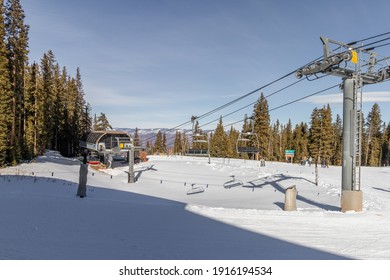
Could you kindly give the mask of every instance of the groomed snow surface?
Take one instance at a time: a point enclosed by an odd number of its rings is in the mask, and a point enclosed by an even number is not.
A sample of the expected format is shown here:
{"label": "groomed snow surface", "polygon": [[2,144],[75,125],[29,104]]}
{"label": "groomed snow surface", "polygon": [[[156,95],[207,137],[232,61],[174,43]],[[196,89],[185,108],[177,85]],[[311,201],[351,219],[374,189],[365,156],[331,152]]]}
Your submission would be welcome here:
{"label": "groomed snow surface", "polygon": [[[314,166],[302,166],[295,164],[268,162],[262,168],[256,161],[211,158],[210,165],[207,158],[150,156],[149,161],[135,166],[136,183],[127,184],[128,166],[96,171],[89,166],[86,198],[76,197],[78,185],[80,162],[75,159],[67,159],[49,150],[45,156],[40,157],[34,162],[0,170],[0,259],[7,260],[79,260],[83,259],[96,260],[157,260],[287,260],[390,259],[390,167],[372,168],[362,168],[362,184],[364,212],[340,213],[341,167],[319,168],[319,186],[315,185]],[[298,189],[297,211],[284,211],[285,189],[293,185]]]}

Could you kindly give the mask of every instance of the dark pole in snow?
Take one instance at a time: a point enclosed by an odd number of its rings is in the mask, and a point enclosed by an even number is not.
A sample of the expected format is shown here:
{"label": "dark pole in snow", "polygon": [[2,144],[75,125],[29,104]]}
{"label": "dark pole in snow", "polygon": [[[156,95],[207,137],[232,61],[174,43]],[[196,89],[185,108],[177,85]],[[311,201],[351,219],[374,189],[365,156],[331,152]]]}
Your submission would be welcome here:
{"label": "dark pole in snow", "polygon": [[86,187],[88,170],[87,157],[88,152],[89,151],[85,150],[83,152],[83,162],[80,166],[79,177],[79,182],[77,194],[80,198],[82,198],[86,196]]}
{"label": "dark pole in snow", "polygon": [[128,183],[133,183],[135,182],[134,169],[134,145],[131,145],[131,147],[129,151],[128,152],[129,167],[128,178]]}
{"label": "dark pole in snow", "polygon": [[207,142],[208,140],[208,164],[212,163],[211,162],[210,147],[210,141],[211,133],[208,133]]}

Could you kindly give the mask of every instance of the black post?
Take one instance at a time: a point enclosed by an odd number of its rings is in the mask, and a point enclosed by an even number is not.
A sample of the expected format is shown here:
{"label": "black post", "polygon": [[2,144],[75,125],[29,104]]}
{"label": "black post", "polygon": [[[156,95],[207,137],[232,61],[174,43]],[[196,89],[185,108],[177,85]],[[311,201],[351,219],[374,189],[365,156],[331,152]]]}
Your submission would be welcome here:
{"label": "black post", "polygon": [[86,187],[88,170],[87,157],[88,152],[89,151],[85,150],[83,152],[83,162],[80,166],[79,177],[79,184],[77,194],[80,198],[82,198],[86,196]]}

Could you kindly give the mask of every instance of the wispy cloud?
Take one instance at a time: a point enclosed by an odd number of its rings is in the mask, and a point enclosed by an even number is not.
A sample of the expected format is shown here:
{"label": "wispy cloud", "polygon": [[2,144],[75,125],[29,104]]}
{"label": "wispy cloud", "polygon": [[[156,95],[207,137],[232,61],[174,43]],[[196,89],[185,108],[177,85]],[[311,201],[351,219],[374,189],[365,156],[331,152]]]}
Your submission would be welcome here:
{"label": "wispy cloud", "polygon": [[[301,102],[316,104],[341,104],[343,101],[343,95],[342,93],[338,93],[336,94],[329,94],[325,95],[313,96],[304,100],[304,101]],[[388,91],[380,91],[376,92],[363,92],[363,102],[390,102],[390,92]]]}
{"label": "wispy cloud", "polygon": [[156,103],[160,104],[164,104],[170,102],[166,98],[153,96],[148,96],[136,95],[124,94],[119,92],[112,88],[96,87],[91,86],[88,90],[87,96],[89,101],[90,99],[92,106],[100,106],[107,107],[112,106],[117,107],[140,108],[138,107]]}

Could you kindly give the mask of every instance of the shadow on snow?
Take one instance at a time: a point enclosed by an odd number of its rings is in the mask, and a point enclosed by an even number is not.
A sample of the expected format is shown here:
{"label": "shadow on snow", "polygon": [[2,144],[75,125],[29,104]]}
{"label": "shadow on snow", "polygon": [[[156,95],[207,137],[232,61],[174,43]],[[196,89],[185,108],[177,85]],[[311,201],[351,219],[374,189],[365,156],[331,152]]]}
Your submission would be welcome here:
{"label": "shadow on snow", "polygon": [[[229,186],[249,188],[253,190],[257,188],[263,188],[267,186],[272,186],[275,190],[280,192],[284,194],[285,190],[279,183],[286,180],[296,179],[300,180],[304,180],[310,183],[314,184],[313,182],[302,177],[287,176],[283,174],[278,174],[247,182],[244,184],[239,184],[240,180],[234,179],[226,183]],[[312,205],[328,211],[340,211],[340,207],[318,202],[299,194],[299,189],[298,191],[297,200],[299,200],[310,205]],[[283,209],[285,204],[279,202],[273,203]]]}
{"label": "shadow on snow", "polygon": [[[24,176],[0,176],[0,213],[8,213],[0,216],[0,253],[1,259],[89,259],[94,260],[121,259],[156,260],[162,259],[201,260],[238,259],[236,260],[264,259],[271,260],[346,259],[346,257],[291,243],[242,229],[189,212],[185,208],[185,204],[179,202],[122,191],[92,186],[88,186],[87,197],[82,199],[76,196],[77,183],[58,179]],[[263,184],[271,184],[279,191],[285,191],[275,181]],[[279,180],[288,179],[282,175]],[[301,195],[298,199],[305,200]]]}

